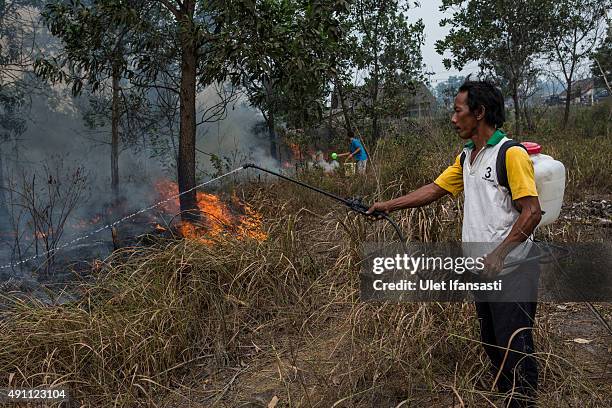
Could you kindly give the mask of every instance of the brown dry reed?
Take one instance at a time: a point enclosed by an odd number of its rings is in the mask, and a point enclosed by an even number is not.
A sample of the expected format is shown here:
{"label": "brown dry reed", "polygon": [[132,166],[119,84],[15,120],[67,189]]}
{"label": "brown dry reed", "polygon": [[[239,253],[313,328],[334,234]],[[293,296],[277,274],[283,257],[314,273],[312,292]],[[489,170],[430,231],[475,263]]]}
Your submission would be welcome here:
{"label": "brown dry reed", "polygon": [[[280,406],[337,407],[437,406],[498,407],[503,399],[489,388],[493,380],[478,338],[478,329],[472,304],[399,304],[358,302],[360,245],[367,240],[395,240],[394,231],[382,223],[373,223],[350,213],[318,195],[288,183],[264,184],[252,183],[239,189],[240,195],[263,214],[269,239],[259,242],[220,235],[212,245],[192,240],[157,240],[156,245],[122,249],[110,256],[91,278],[70,289],[80,296],[77,302],[50,306],[28,297],[3,294],[0,324],[0,387],[68,386],[75,402],[91,407],[182,406],[266,406],[276,398]],[[395,197],[431,180],[458,155],[461,144],[437,122],[420,122],[417,130],[385,140],[373,148],[374,163],[364,181],[310,170],[299,175],[304,180],[343,195],[364,195],[370,200]],[[536,331],[541,376],[540,407],[610,406],[609,378],[586,375],[581,361],[564,347],[564,337],[546,316],[552,305],[542,305]],[[595,137],[580,139],[578,150],[571,135],[547,133],[523,138],[545,142],[545,150],[564,161],[569,169],[568,197],[577,197],[603,189],[609,192],[610,180],[600,174],[607,164],[610,141]],[[428,207],[404,211],[395,216],[410,241],[444,241],[460,239],[461,200],[444,199]]]}

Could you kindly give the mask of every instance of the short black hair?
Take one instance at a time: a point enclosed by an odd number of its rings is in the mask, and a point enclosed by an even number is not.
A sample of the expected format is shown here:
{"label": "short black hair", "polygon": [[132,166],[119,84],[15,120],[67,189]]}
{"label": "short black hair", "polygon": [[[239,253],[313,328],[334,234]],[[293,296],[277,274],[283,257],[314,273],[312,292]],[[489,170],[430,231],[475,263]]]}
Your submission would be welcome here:
{"label": "short black hair", "polygon": [[475,112],[480,106],[484,106],[485,110],[485,115],[484,119],[486,123],[497,128],[501,128],[505,121],[504,99],[501,90],[495,86],[491,81],[472,81],[468,76],[463,84],[459,87],[458,92],[467,92],[467,103],[471,112]]}

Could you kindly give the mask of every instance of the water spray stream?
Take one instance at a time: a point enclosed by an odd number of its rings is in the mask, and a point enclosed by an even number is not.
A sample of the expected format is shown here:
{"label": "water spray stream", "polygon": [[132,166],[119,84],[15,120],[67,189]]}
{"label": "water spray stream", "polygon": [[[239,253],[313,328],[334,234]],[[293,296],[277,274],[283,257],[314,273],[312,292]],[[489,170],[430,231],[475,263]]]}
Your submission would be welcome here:
{"label": "water spray stream", "polygon": [[103,226],[87,234],[74,239],[58,247],[27,258],[15,263],[3,265],[0,265],[0,269],[12,268],[19,265],[41,257],[53,252],[63,249],[67,247],[72,247],[75,243],[90,237],[91,236],[105,230],[113,227],[137,215],[151,210],[171,200],[173,200],[181,196],[198,188],[219,180],[239,171],[243,170],[243,167],[239,167],[222,175],[197,185],[192,188],[178,194],[169,197],[150,206],[146,207],[127,215],[120,219],[112,223]]}

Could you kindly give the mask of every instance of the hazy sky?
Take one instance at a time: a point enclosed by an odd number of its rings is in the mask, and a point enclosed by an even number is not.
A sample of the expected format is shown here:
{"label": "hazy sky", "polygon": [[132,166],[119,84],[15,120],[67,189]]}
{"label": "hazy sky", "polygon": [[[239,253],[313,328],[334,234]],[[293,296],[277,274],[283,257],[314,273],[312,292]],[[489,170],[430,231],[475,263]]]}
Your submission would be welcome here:
{"label": "hazy sky", "polygon": [[466,75],[473,72],[477,72],[478,68],[476,63],[470,63],[460,72],[454,69],[446,70],[442,62],[443,57],[436,52],[435,47],[435,42],[445,37],[449,30],[448,27],[440,27],[439,23],[441,19],[448,17],[452,17],[452,12],[448,11],[443,13],[439,10],[442,0],[420,0],[421,7],[417,8],[412,8],[409,12],[409,20],[413,22],[419,19],[423,20],[425,27],[425,44],[422,48],[423,61],[427,66],[426,71],[434,72],[430,79],[433,87],[438,82],[446,80],[449,76],[456,75]]}

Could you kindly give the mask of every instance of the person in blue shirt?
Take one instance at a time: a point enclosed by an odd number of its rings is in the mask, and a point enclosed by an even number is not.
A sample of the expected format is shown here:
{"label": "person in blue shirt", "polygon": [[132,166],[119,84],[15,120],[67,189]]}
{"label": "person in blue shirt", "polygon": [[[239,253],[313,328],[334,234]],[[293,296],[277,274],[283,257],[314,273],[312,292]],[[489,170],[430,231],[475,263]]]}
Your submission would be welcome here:
{"label": "person in blue shirt", "polygon": [[366,169],[366,165],[368,157],[367,153],[363,145],[359,139],[355,137],[354,133],[351,131],[346,134],[350,144],[349,148],[349,152],[343,153],[338,154],[338,157],[348,156],[346,160],[353,158],[356,160],[356,164],[357,170],[360,174],[364,174]]}

